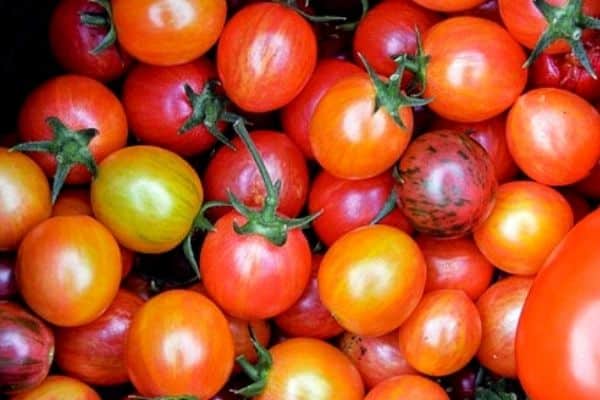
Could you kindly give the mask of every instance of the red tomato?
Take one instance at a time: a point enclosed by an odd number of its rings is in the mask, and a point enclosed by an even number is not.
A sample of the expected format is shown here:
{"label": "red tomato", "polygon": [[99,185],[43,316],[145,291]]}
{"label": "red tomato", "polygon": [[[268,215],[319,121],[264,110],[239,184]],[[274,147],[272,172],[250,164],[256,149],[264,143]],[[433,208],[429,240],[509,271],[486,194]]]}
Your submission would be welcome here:
{"label": "red tomato", "polygon": [[28,231],[50,216],[52,206],[48,182],[42,170],[26,155],[16,152],[11,152],[7,149],[0,147],[0,180],[2,188],[0,192],[0,251],[16,250],[19,244]]}
{"label": "red tomato", "polygon": [[234,103],[244,110],[252,112],[265,112],[280,108],[291,102],[301,91],[308,81],[315,67],[317,58],[317,45],[315,35],[309,23],[292,8],[282,4],[266,2],[259,2],[245,7],[232,17],[226,25],[220,38],[217,53],[217,66],[220,78],[227,95]]}
{"label": "red tomato", "polygon": [[475,355],[480,345],[482,333],[481,320],[476,306],[463,291],[447,289],[430,292],[424,295],[423,299],[405,323],[399,329],[399,345],[409,364],[422,373],[433,376],[443,376],[456,372],[465,366]]}
{"label": "red tomato", "polygon": [[500,376],[508,378],[517,378],[515,351],[515,341],[518,322],[525,301],[534,279],[518,277],[509,277],[494,284],[478,299],[477,306],[481,317],[482,327],[482,340],[477,354],[477,358],[485,368]]}
{"label": "red tomato", "polygon": [[87,324],[100,316],[112,302],[117,294],[122,272],[120,251],[116,240],[104,226],[89,216],[60,216],[51,218],[38,225],[28,233],[19,247],[16,272],[18,285],[22,296],[31,309],[47,321],[58,326],[69,327]]}
{"label": "red tomato", "polygon": [[281,112],[281,121],[284,131],[298,146],[306,157],[313,159],[314,157],[309,139],[309,127],[315,110],[319,102],[325,93],[335,84],[344,78],[352,75],[362,73],[361,69],[351,62],[334,59],[323,59],[317,65],[312,76],[304,88],[295,99],[284,107]]}
{"label": "red tomato", "polygon": [[129,330],[125,353],[125,358],[130,378],[136,389],[144,396],[189,395],[205,398],[213,396],[224,386],[232,370],[234,354],[234,344],[225,316],[210,300],[197,292],[186,290],[173,290],[162,293],[145,303],[135,315]]}
{"label": "red tomato", "polygon": [[87,189],[81,189],[69,188],[62,191],[55,202],[52,209],[52,216],[86,215],[93,216],[93,211],[91,206],[90,191]]}
{"label": "red tomato", "polygon": [[[394,180],[391,173],[387,172],[372,178],[361,180],[348,180],[335,177],[323,170],[313,181],[309,196],[308,207],[309,213],[322,212],[312,225],[318,237],[326,246],[330,246],[342,235],[356,228],[370,224],[384,207],[392,194],[394,184]],[[380,223],[398,228],[410,234],[414,230],[404,215],[398,208],[394,208]]]}
{"label": "red tomato", "polygon": [[51,375],[39,385],[34,388],[15,397],[11,400],[54,400],[58,399],[81,400],[101,400],[101,397],[89,386],[80,381],[70,377],[58,375]]}
{"label": "red tomato", "polygon": [[364,336],[376,336],[388,333],[399,327],[416,307],[422,296],[426,277],[426,265],[422,254],[415,242],[405,233],[395,228],[383,225],[372,225],[354,230],[344,235],[333,244],[326,253],[320,267],[318,278],[319,291],[323,303],[346,330]]}
{"label": "red tomato", "polygon": [[546,185],[565,185],[577,182],[585,177],[597,163],[600,156],[600,115],[596,109],[584,99],[568,91],[552,88],[541,88],[527,92],[518,99],[509,113],[507,123],[507,141],[509,149],[516,163],[531,178]]}
{"label": "red tomato", "polygon": [[598,306],[600,299],[600,250],[597,239],[600,228],[600,211],[594,211],[575,226],[566,236],[553,252],[537,275],[527,298],[519,321],[516,342],[516,356],[518,377],[530,398],[548,400],[581,399],[600,399],[600,369],[598,333],[600,329],[600,310]]}
{"label": "red tomato", "polygon": [[186,63],[199,57],[209,50],[217,40],[223,28],[226,17],[226,0],[180,0],[174,1],[152,0],[112,0],[113,18],[119,41],[126,50],[137,59],[150,64],[161,65],[173,65]]}
{"label": "red tomato", "polygon": [[462,289],[474,302],[487,289],[491,282],[494,271],[494,267],[479,250],[471,238],[441,239],[429,236],[421,235],[415,239],[427,263],[427,278],[425,292],[442,289]]}
{"label": "red tomato", "polygon": [[439,23],[430,29],[424,39],[424,51],[430,58],[426,74],[426,86],[424,97],[434,99],[428,106],[434,111],[447,119],[464,122],[478,122],[497,116],[510,107],[522,92],[527,81],[527,69],[521,68],[526,58],[523,50],[515,40],[499,25],[488,20],[472,17],[454,17]]}
{"label": "red tomato", "polygon": [[467,10],[475,7],[479,5],[486,0],[413,0],[418,4],[422,6],[433,10],[445,12],[453,12]]}
{"label": "red tomato", "polygon": [[388,400],[392,399],[397,400],[449,400],[448,395],[441,386],[429,379],[416,375],[400,375],[402,376],[393,377],[381,383],[368,393],[364,400]]}
{"label": "red tomato", "polygon": [[500,13],[499,9],[498,0],[484,0],[480,5],[474,8],[460,12],[458,13],[461,15],[467,15],[487,19],[500,24],[503,25],[503,22]]}
{"label": "red tomato", "polygon": [[357,335],[347,332],[342,336],[339,346],[342,351],[350,358],[358,370],[367,388],[372,388],[384,381],[395,376],[406,374],[412,374],[416,372],[407,362],[404,356],[398,346],[398,334],[396,330],[385,335],[377,337],[370,337]]}

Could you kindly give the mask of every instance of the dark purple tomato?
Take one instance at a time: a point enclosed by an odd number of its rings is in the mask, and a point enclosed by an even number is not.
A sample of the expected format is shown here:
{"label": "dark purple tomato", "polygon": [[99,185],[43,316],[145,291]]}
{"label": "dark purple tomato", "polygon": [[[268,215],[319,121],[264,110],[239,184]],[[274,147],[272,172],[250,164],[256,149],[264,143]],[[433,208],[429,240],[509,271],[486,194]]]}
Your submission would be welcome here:
{"label": "dark purple tomato", "polygon": [[15,257],[11,255],[0,255],[0,300],[6,300],[10,298],[16,294],[18,290],[17,288],[15,275],[14,271],[15,267]]}
{"label": "dark purple tomato", "polygon": [[448,382],[451,389],[450,394],[451,400],[471,400],[475,399],[476,387],[477,387],[476,378],[476,371],[471,366],[467,366],[449,377]]}

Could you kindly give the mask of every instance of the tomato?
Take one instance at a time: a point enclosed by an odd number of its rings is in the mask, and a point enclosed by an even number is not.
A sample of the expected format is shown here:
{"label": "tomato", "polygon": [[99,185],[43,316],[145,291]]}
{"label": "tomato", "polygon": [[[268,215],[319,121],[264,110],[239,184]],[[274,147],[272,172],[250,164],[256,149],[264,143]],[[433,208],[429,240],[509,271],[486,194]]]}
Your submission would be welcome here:
{"label": "tomato", "polygon": [[215,44],[224,26],[227,8],[225,0],[179,0],[175,1],[151,0],[112,0],[113,18],[120,44],[134,57],[146,63],[158,65],[171,65],[182,64],[193,60],[201,56]]}
{"label": "tomato", "polygon": [[205,398],[213,396],[224,386],[232,370],[234,354],[234,344],[225,316],[210,300],[197,292],[186,290],[171,290],[160,294],[144,304],[134,317],[129,330],[125,352],[125,360],[131,380],[136,389],[144,396],[189,395]]}
{"label": "tomato", "polygon": [[350,332],[365,336],[379,336],[390,332],[402,324],[418,304],[423,292],[426,276],[426,265],[422,254],[415,242],[403,231],[384,225],[372,225],[351,231],[340,238],[326,252],[319,271],[318,283],[321,300],[343,327]]}
{"label": "tomato", "polygon": [[2,188],[0,192],[0,251],[15,250],[27,232],[41,222],[49,217],[51,213],[51,200],[48,182],[42,170],[26,155],[16,152],[10,152],[7,148],[0,148],[0,180]]}
{"label": "tomato", "polygon": [[[577,192],[587,197],[594,199],[600,199],[600,161],[594,165],[594,166],[586,177],[576,183],[574,187]],[[597,109],[600,111],[600,108]]]}
{"label": "tomato", "polygon": [[14,256],[5,254],[0,254],[0,300],[5,300],[9,299],[14,296],[18,293],[15,274],[15,263],[16,261]]}
{"label": "tomato", "polygon": [[[258,355],[251,339],[250,330],[251,330],[256,340],[263,346],[267,346],[271,337],[271,330],[268,322],[264,320],[246,321],[233,317],[225,315],[228,322],[229,328],[233,338],[234,348],[234,357],[244,356],[249,362],[256,362],[258,359]],[[238,365],[236,365],[234,371],[237,372],[240,370]]]}
{"label": "tomato", "polygon": [[89,189],[69,188],[62,191],[55,202],[52,209],[52,216],[84,215],[93,216],[93,211],[91,206],[90,193]]}
{"label": "tomato", "polygon": [[[145,143],[165,148],[183,156],[191,156],[209,150],[217,141],[206,126],[211,123],[215,129],[222,131],[226,125],[222,122],[208,120],[214,117],[208,114],[212,112],[217,119],[219,116],[215,107],[216,93],[211,93],[207,83],[216,78],[216,71],[212,63],[207,59],[202,58],[186,64],[165,67],[139,64],[129,73],[124,83],[122,99],[131,129],[139,140]],[[186,87],[190,88],[191,92]]]}
{"label": "tomato", "polygon": [[400,375],[402,376],[393,377],[381,383],[368,393],[364,400],[388,400],[392,399],[397,400],[449,400],[448,395],[441,386],[429,379],[416,375]]}
{"label": "tomato", "polygon": [[499,9],[498,0],[484,0],[480,5],[474,8],[460,12],[458,13],[461,15],[467,15],[487,19],[500,24],[503,25],[503,22],[500,13]]}
{"label": "tomato", "polygon": [[[313,227],[320,240],[328,247],[344,234],[358,227],[370,224],[386,206],[393,191],[394,181],[391,173],[387,172],[372,178],[361,180],[347,180],[333,176],[324,170],[314,178],[309,195],[308,210],[311,214],[322,211],[318,218],[313,223]],[[412,233],[412,227],[404,215],[398,208],[394,208],[388,215],[378,223],[393,226],[408,233]]]}
{"label": "tomato", "polygon": [[334,59],[323,59],[317,64],[313,74],[308,82],[301,92],[288,104],[281,110],[281,121],[284,132],[295,142],[307,158],[313,159],[314,157],[309,139],[309,132],[310,124],[315,110],[319,102],[325,93],[335,84],[344,78],[352,75],[362,73],[361,69],[351,62]]}
{"label": "tomato", "polygon": [[565,185],[574,183],[584,178],[600,159],[600,115],[594,107],[582,98],[566,90],[551,88],[541,88],[529,91],[520,97],[510,111],[507,122],[507,143],[512,156],[523,172],[536,181],[549,185]]}
{"label": "tomato", "polygon": [[429,106],[433,111],[447,119],[463,122],[476,122],[489,119],[500,114],[511,106],[525,88],[528,72],[522,66],[525,61],[525,53],[518,43],[499,25],[488,20],[472,17],[453,17],[440,22],[430,29],[424,39],[424,52],[431,57],[426,72],[426,86],[424,96],[433,99]]}
{"label": "tomato", "polygon": [[58,375],[51,375],[39,385],[28,391],[11,399],[14,400],[53,400],[58,399],[81,400],[101,400],[101,397],[89,386],[71,377]]}
{"label": "tomato", "polygon": [[599,352],[597,338],[600,327],[600,312],[597,306],[600,292],[600,248],[597,243],[597,234],[600,230],[600,211],[594,211],[575,226],[554,250],[536,277],[525,303],[518,325],[516,343],[516,356],[518,377],[530,398],[547,400],[572,399],[590,400],[600,398],[600,362],[597,356]]}
{"label": "tomato", "polygon": [[187,162],[172,152],[153,146],[131,146],[114,153],[100,164],[97,177],[91,185],[91,201],[95,216],[111,230],[121,245],[137,252],[146,253],[162,253],[174,248],[181,242],[188,233],[203,201],[203,191],[201,182],[197,174]]}
{"label": "tomato", "polygon": [[378,94],[369,76],[366,73],[345,78],[330,88],[318,104],[311,121],[309,137],[314,156],[320,165],[332,175],[347,179],[367,179],[385,172],[399,159],[409,142],[413,131],[413,114],[411,108],[403,106],[396,110],[404,126],[400,126],[385,107],[378,107]]}
{"label": "tomato", "polygon": [[307,240],[299,229],[289,231],[287,239],[282,246],[277,246],[259,234],[238,234],[233,227],[234,222],[241,227],[247,219],[236,212],[230,212],[218,220],[213,231],[208,233],[200,249],[200,265],[203,282],[210,296],[227,314],[245,320],[266,319],[281,313],[293,305],[301,296],[309,281],[311,270],[311,253]]}
{"label": "tomato", "polygon": [[340,339],[339,347],[352,361],[358,370],[367,388],[372,388],[384,381],[392,377],[400,375],[417,373],[407,362],[404,356],[398,346],[398,334],[396,330],[392,332],[382,336],[375,337],[361,336],[346,332]]}
{"label": "tomato", "polygon": [[283,4],[263,2],[244,7],[228,21],[220,38],[217,53],[217,69],[227,96],[237,105],[244,110],[252,112],[265,112],[280,108],[291,102],[301,91],[310,78],[316,65],[317,55],[317,44],[315,35],[309,23],[293,9]]}
{"label": "tomato", "polygon": [[592,210],[591,206],[587,199],[580,194],[576,189],[572,188],[565,188],[561,190],[561,194],[570,205],[573,212],[574,223],[578,222],[591,212]]}
{"label": "tomato", "polygon": [[48,219],[31,230],[20,245],[17,258],[16,276],[20,292],[27,304],[41,317],[55,325],[66,327],[84,325],[98,318],[112,302],[117,293],[122,273],[121,257],[117,242],[108,230],[100,223],[88,216],[61,216]]}
{"label": "tomato", "polygon": [[479,250],[471,238],[441,239],[424,235],[420,235],[415,239],[427,263],[427,278],[425,288],[425,292],[442,289],[462,289],[474,302],[487,289],[491,282],[494,271],[494,267]]}
{"label": "tomato", "polygon": [[479,5],[485,1],[483,0],[420,0],[413,0],[418,4],[422,6],[433,10],[445,12],[453,12],[467,10],[475,7]]}
{"label": "tomato", "polygon": [[[120,77],[126,70],[131,63],[131,57],[121,49],[118,43],[111,42],[111,35],[110,30],[112,22],[103,3],[89,0],[61,0],[54,9],[49,23],[49,40],[53,55],[63,68],[73,73],[84,75],[103,81],[110,81]],[[86,23],[86,18],[95,22]]]}
{"label": "tomato", "polygon": [[533,275],[537,273],[550,253],[573,226],[573,212],[568,203],[560,193],[553,189],[538,183],[529,181],[518,181],[504,184],[499,187],[495,206],[490,216],[474,233],[474,238],[479,248],[489,261],[499,268],[509,273],[521,275]]}
{"label": "tomato", "polygon": [[534,279],[517,277],[509,277],[494,284],[481,296],[477,303],[482,323],[482,341],[477,356],[482,365],[497,375],[508,378],[517,378],[515,351],[515,341],[518,322],[525,301]]}
{"label": "tomato", "polygon": [[[267,170],[273,181],[281,181],[280,201],[277,209],[279,213],[291,217],[297,216],[303,209],[309,189],[309,179],[306,161],[298,147],[287,136],[275,131],[254,131],[250,135],[266,164]],[[266,196],[266,190],[258,169],[250,153],[239,138],[235,138],[231,142],[238,150],[233,150],[228,147],[221,147],[209,162],[204,172],[203,180],[207,200],[228,200],[228,190],[232,193],[246,205],[250,207],[262,207]],[[222,216],[230,209],[220,207],[215,214]]]}
{"label": "tomato", "polygon": [[420,372],[433,376],[441,376],[453,373],[464,367],[475,355],[480,345],[482,334],[481,320],[476,306],[462,290],[445,289],[426,293],[422,300],[406,322],[399,329],[399,342],[400,348],[409,364]]}

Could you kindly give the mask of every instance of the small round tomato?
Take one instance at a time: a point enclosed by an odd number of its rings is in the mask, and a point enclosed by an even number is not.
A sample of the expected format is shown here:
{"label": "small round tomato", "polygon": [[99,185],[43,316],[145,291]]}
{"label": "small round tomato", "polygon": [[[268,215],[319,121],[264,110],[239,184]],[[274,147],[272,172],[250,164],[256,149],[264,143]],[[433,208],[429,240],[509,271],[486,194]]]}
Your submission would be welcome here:
{"label": "small round tomato", "polygon": [[413,0],[418,4],[424,7],[434,10],[444,12],[454,12],[466,10],[473,8],[479,5],[486,0]]}
{"label": "small round tomato", "polygon": [[26,302],[36,314],[55,325],[65,327],[84,325],[98,318],[108,307],[116,296],[121,279],[122,269],[120,251],[117,242],[108,230],[96,220],[87,216],[60,216],[51,218],[38,225],[27,234],[19,248],[17,259],[16,277],[20,292]]}
{"label": "small round tomato", "polygon": [[101,400],[101,398],[91,387],[76,379],[67,376],[53,375],[46,378],[40,385],[11,399],[14,400],[54,400],[58,399],[81,400]]}
{"label": "small round tomato", "polygon": [[0,251],[16,250],[19,244],[28,231],[51,215],[52,208],[49,184],[47,179],[43,172],[35,162],[25,155],[17,152],[11,152],[7,149],[0,147],[0,180],[2,188],[0,192]]}
{"label": "small round tomato", "polygon": [[481,321],[478,310],[472,300],[461,290],[444,289],[427,293],[415,310],[400,328],[399,333],[399,345],[410,365],[422,373],[433,376],[444,376],[455,372],[466,366],[475,355],[480,345],[482,333]]}
{"label": "small round tomato", "polygon": [[395,228],[383,225],[372,225],[354,230],[341,237],[327,251],[321,264],[318,277],[319,292],[324,305],[329,309],[340,324],[350,332],[366,336],[376,336],[386,334],[397,328],[404,322],[417,305],[422,296],[426,277],[426,265],[423,256],[416,243],[405,233]]}
{"label": "small round tomato", "polygon": [[381,383],[368,393],[364,400],[449,400],[448,395],[440,385],[429,379],[416,375],[400,375],[389,379]]}
{"label": "small round tomato", "polygon": [[527,181],[518,181],[504,184],[498,188],[496,202],[491,214],[474,233],[474,238],[478,247],[488,260],[500,269],[511,274],[526,275],[533,275],[537,273],[550,253],[569,231],[573,225],[573,213],[571,207],[561,194],[554,189],[535,182]]}
{"label": "small round tomato", "polygon": [[542,88],[529,91],[518,99],[509,113],[507,123],[507,143],[514,160],[524,173],[534,180],[547,185],[568,185],[584,178],[596,164],[600,156],[600,114],[592,105],[582,98],[566,90],[551,88]]}
{"label": "small round tomato", "polygon": [[187,290],[170,290],[162,293],[145,303],[135,315],[129,330],[125,353],[125,359],[131,381],[137,390],[144,396],[193,395],[202,398],[209,398],[218,392],[225,384],[232,370],[234,355],[234,346],[232,337],[226,318],[216,305],[204,296],[196,292]]}
{"label": "small round tomato", "polygon": [[174,1],[152,0],[112,0],[113,18],[119,42],[131,55],[144,62],[157,65],[173,65],[186,63],[199,57],[209,50],[218,39],[225,23],[227,7],[225,0],[180,0]]}
{"label": "small round tomato", "polygon": [[181,242],[188,233],[196,216],[200,209],[203,198],[202,184],[194,169],[183,159],[172,152],[153,146],[131,146],[114,153],[102,162],[99,168],[97,177],[91,185],[91,201],[95,216],[110,229],[120,243],[127,248],[142,253],[162,253],[174,248]]}

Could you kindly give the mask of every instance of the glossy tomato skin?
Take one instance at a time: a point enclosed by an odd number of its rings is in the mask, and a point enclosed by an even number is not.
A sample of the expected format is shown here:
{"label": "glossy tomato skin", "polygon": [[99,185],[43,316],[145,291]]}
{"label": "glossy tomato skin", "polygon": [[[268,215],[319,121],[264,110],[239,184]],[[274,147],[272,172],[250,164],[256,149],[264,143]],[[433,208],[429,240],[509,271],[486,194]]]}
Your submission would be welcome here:
{"label": "glossy tomato skin", "polygon": [[475,355],[480,345],[482,333],[481,320],[476,306],[463,291],[451,289],[443,289],[425,294],[421,302],[405,323],[399,329],[399,345],[410,365],[419,371],[431,376],[444,376],[455,372],[466,366]]}
{"label": "glossy tomato skin", "polygon": [[[554,250],[536,277],[526,301],[518,324],[516,344],[517,370],[519,379],[528,395],[533,399],[557,400],[566,398],[592,400],[600,397],[600,364],[598,360],[597,335],[600,328],[600,314],[597,307],[600,292],[598,263],[600,258],[600,249],[597,244],[597,233],[600,229],[600,211],[596,210],[577,224]],[[569,293],[569,296],[557,296],[557,293]]]}
{"label": "glossy tomato skin", "polygon": [[444,0],[415,0],[416,3],[424,7],[434,10],[442,12],[454,12],[467,10],[475,7],[479,5],[485,1],[483,0],[450,0],[452,1]]}
{"label": "glossy tomato skin", "polygon": [[[305,204],[309,188],[309,181],[308,170],[305,159],[298,147],[284,134],[273,131],[253,131],[251,137],[265,163],[268,172],[272,180],[281,182],[280,201],[277,209],[279,213],[291,217],[298,216]],[[249,207],[262,207],[266,196],[266,190],[258,169],[250,153],[239,138],[235,138],[231,142],[238,150],[234,150],[224,146],[220,148],[209,162],[204,172],[203,181],[206,192],[206,199],[228,201],[228,190]],[[213,212],[213,215],[223,216],[230,209],[220,208]]]}
{"label": "glossy tomato skin", "polygon": [[[514,39],[499,25],[488,20],[474,17],[453,17],[438,23],[428,31],[423,43],[425,53],[431,57],[427,67],[425,97],[434,99],[429,105],[433,111],[447,119],[463,122],[477,122],[489,119],[500,114],[511,106],[525,88],[528,72],[522,66],[526,59],[524,51]],[[449,41],[449,37],[455,38]]]}
{"label": "glossy tomato skin", "polygon": [[0,300],[7,300],[11,298],[18,293],[15,274],[15,265],[16,261],[14,256],[11,254],[0,254]]}
{"label": "glossy tomato skin", "polygon": [[244,110],[252,112],[265,112],[280,108],[291,102],[300,92],[308,81],[315,68],[317,59],[317,45],[315,35],[309,23],[293,9],[279,3],[259,2],[245,7],[232,17],[226,25],[220,38],[217,53],[217,69],[227,96],[238,106]]}
{"label": "glossy tomato skin", "polygon": [[341,237],[326,252],[319,271],[318,282],[321,299],[341,325],[350,332],[366,336],[378,336],[391,332],[404,322],[417,305],[423,293],[426,276],[426,264],[421,252],[415,242],[405,233],[395,228],[382,225],[372,225],[354,230]]}
{"label": "glossy tomato skin", "polygon": [[215,395],[225,384],[233,367],[234,349],[233,340],[225,317],[215,304],[199,293],[187,290],[173,290],[164,292],[145,303],[133,318],[128,335],[125,353],[126,363],[132,383],[141,394],[148,397],[186,394],[204,398]]}
{"label": "glossy tomato skin", "polygon": [[16,274],[20,292],[27,304],[39,315],[47,321],[57,326],[68,327],[84,325],[98,318],[112,302],[117,293],[121,277],[122,269],[119,246],[113,236],[102,224],[88,216],[61,216],[48,219],[29,232],[19,247]]}
{"label": "glossy tomato skin", "polygon": [[78,380],[67,376],[57,375],[51,375],[39,385],[13,398],[12,400],[52,400],[59,399],[80,400],[101,400],[101,397],[89,386]]}
{"label": "glossy tomato skin", "polygon": [[203,201],[203,191],[202,184],[196,172],[185,160],[170,151],[153,146],[143,146],[139,145],[125,148],[113,154],[99,166],[98,175],[91,185],[91,197],[92,207],[96,218],[109,228],[121,245],[139,253],[161,253],[175,248],[187,235]]}
{"label": "glossy tomato skin", "polygon": [[225,23],[227,9],[226,0],[182,0],[174,2],[164,2],[160,0],[112,0],[113,18],[119,41],[124,48],[134,57],[148,64],[161,65],[175,65],[189,62],[201,56],[211,48],[217,41]]}
{"label": "glossy tomato skin", "polygon": [[89,0],[62,0],[56,6],[50,19],[49,34],[49,39],[52,51],[57,61],[67,70],[73,73],[84,75],[102,81],[111,81],[118,78],[126,71],[132,60],[130,56],[116,43],[96,54],[91,53],[99,45],[108,33],[108,26],[88,26],[81,22],[81,13],[98,14],[103,15],[104,9],[98,4]]}
{"label": "glossy tomato skin", "polygon": [[288,309],[300,298],[309,281],[311,270],[311,254],[309,245],[302,231],[295,229],[289,231],[285,244],[278,247],[259,234],[249,234],[241,235],[235,232],[233,226],[234,222],[241,226],[246,222],[246,218],[233,211],[218,219],[215,225],[215,230],[208,233],[200,249],[200,266],[204,284],[210,296],[226,313],[238,318],[249,320],[270,318]]}
{"label": "glossy tomato skin", "polygon": [[274,346],[270,350],[273,360],[273,366],[268,376],[266,387],[262,393],[253,399],[258,400],[283,400],[294,399],[329,400],[339,399],[352,400],[362,400],[364,395],[364,388],[359,373],[347,357],[340,351],[331,345],[321,340],[305,338],[295,338]]}
{"label": "glossy tomato skin", "polygon": [[[340,237],[354,229],[371,223],[382,209],[392,193],[394,186],[394,180],[391,173],[387,172],[372,178],[361,180],[349,180],[336,177],[323,170],[313,181],[309,194],[308,207],[309,213],[322,212],[312,225],[318,237],[326,246],[330,246]],[[393,226],[410,234],[413,230],[405,215],[396,207],[379,223]]]}
{"label": "glossy tomato skin", "polygon": [[356,60],[360,66],[360,60],[356,57],[358,53],[362,54],[370,65],[374,68],[376,72],[384,76],[389,76],[395,72],[397,66],[393,59],[403,54],[414,55],[417,49],[416,30],[417,28],[421,35],[425,35],[428,29],[441,19],[440,15],[424,8],[412,2],[386,0],[370,9],[363,19],[359,22],[354,37],[353,46]]}
{"label": "glossy tomato skin", "polygon": [[[216,79],[216,69],[208,59],[201,58],[192,62],[174,66],[154,66],[146,64],[138,64],[131,71],[124,82],[122,100],[132,131],[141,142],[165,148],[183,156],[191,156],[208,150],[215,144],[216,140],[209,132],[205,126],[201,124],[183,133],[179,131],[191,116],[193,111],[193,107],[185,91],[185,85],[189,85],[195,93],[200,94],[210,80]],[[225,126],[224,122],[219,122],[216,128],[222,131]]]}
{"label": "glossy tomato skin", "polygon": [[22,153],[12,152],[5,148],[0,148],[0,179],[3,189],[0,195],[0,251],[16,250],[20,242],[29,230],[50,216],[52,208],[48,181],[44,173],[34,161]]}
{"label": "glossy tomato skin", "polygon": [[[83,129],[96,129],[97,133],[92,139],[88,146],[90,153],[97,163],[126,144],[128,129],[126,117],[121,101],[105,86],[96,80],[87,77],[76,75],[62,75],[47,80],[30,93],[21,108],[18,121],[18,127],[21,141],[45,141],[54,139],[52,131],[45,120],[50,117],[57,117],[69,128],[75,131]],[[48,177],[53,176],[56,171],[56,160],[53,155],[43,152],[33,152],[29,155],[41,166]],[[66,177],[66,183],[73,184],[88,183],[91,179],[91,175],[83,165],[75,164]]]}
{"label": "glossy tomato skin", "polygon": [[526,275],[533,275],[537,273],[550,253],[569,231],[573,225],[573,212],[569,204],[559,192],[547,186],[532,181],[515,181],[500,186],[497,192],[496,202],[491,214],[474,233],[475,242],[487,259],[500,269],[511,274]]}
{"label": "glossy tomato skin", "polygon": [[16,303],[0,301],[0,358],[2,362],[0,366],[0,393],[7,394],[19,393],[39,385],[47,376],[54,358],[55,342],[54,336],[50,328],[41,320],[27,311]]}
{"label": "glossy tomato skin", "polygon": [[427,278],[425,292],[442,289],[456,289],[463,290],[474,302],[489,287],[494,273],[494,267],[479,250],[471,238],[441,239],[429,236],[420,235],[415,239],[427,263]]}
{"label": "glossy tomato skin", "polygon": [[486,151],[467,135],[459,131],[439,130],[425,133],[414,140],[403,155],[398,166],[399,175],[396,191],[400,208],[418,232],[430,235],[448,238],[459,237],[469,233],[488,216],[492,208],[497,184],[493,165]]}
{"label": "glossy tomato skin", "polygon": [[348,77],[340,81],[328,90],[319,103],[313,115],[310,127],[309,138],[315,159],[326,170],[334,176],[347,179],[367,179],[385,172],[399,159],[409,142],[413,131],[413,114],[410,107],[403,107],[398,111],[405,128],[399,126],[383,106],[376,110],[376,91],[368,75],[364,74]]}
{"label": "glossy tomato skin", "polygon": [[68,188],[61,191],[52,208],[52,216],[84,215],[93,216],[93,211],[91,205],[90,193],[89,189],[72,188]]}
{"label": "glossy tomato skin", "polygon": [[512,156],[523,172],[536,181],[548,185],[568,185],[583,179],[597,163],[600,156],[600,113],[584,99],[568,91],[554,88],[539,88],[527,92],[518,99],[509,113],[507,123],[507,143]]}
{"label": "glossy tomato skin", "polygon": [[397,400],[449,400],[448,395],[441,386],[429,379],[416,375],[405,374],[391,378],[381,383],[368,393],[364,400],[388,400],[392,399]]}
{"label": "glossy tomato skin", "polygon": [[340,349],[350,358],[361,375],[367,389],[373,388],[384,381],[395,376],[407,374],[412,374],[417,372],[407,362],[398,346],[398,332],[394,331],[385,335],[376,337],[370,337],[357,335],[347,332],[341,337],[339,344]]}
{"label": "glossy tomato skin", "polygon": [[362,73],[362,70],[356,65],[350,62],[331,58],[332,59],[323,59],[319,61],[309,81],[300,93],[288,104],[281,111],[281,121],[284,131],[298,146],[306,157],[310,159],[314,158],[309,139],[309,133],[310,123],[315,110],[319,102],[328,89],[345,77]]}
{"label": "glossy tomato skin", "polygon": [[89,324],[72,328],[60,328],[56,330],[56,361],[61,370],[70,376],[92,385],[99,385],[103,386],[120,384],[128,382],[129,378],[124,358],[127,334],[134,315],[140,309],[144,302],[137,295],[120,289],[111,305],[100,317]]}

